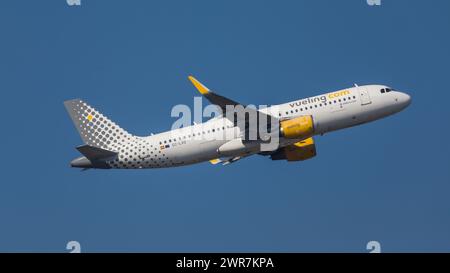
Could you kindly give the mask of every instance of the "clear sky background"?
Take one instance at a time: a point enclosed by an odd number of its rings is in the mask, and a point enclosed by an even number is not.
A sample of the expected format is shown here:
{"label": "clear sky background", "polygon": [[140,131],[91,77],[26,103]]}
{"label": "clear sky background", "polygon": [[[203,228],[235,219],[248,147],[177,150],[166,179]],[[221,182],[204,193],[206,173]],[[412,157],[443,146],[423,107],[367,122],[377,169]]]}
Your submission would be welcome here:
{"label": "clear sky background", "polygon": [[[367,252],[366,243],[372,240],[380,241],[383,252],[450,251],[450,89],[450,1],[383,0],[380,7],[368,7],[365,0],[253,1],[167,1],[83,0],[80,7],[69,7],[65,1],[8,0],[0,4],[0,92],[1,96],[0,251],[64,252],[67,241],[78,240],[84,252],[115,251],[138,252],[249,252]],[[208,163],[179,168],[150,170],[93,170],[84,172],[69,167],[69,162],[80,155],[74,148],[82,143],[63,105],[64,100],[81,97],[133,134],[142,135],[168,130],[176,119],[169,116],[175,104],[192,105],[196,92],[187,79],[188,74],[194,74],[209,87],[228,97],[247,104],[276,104],[361,84],[385,84],[413,95],[413,103],[407,110],[386,119],[316,138],[318,157],[302,163],[273,162],[266,157],[254,156],[228,166],[213,166]]]}

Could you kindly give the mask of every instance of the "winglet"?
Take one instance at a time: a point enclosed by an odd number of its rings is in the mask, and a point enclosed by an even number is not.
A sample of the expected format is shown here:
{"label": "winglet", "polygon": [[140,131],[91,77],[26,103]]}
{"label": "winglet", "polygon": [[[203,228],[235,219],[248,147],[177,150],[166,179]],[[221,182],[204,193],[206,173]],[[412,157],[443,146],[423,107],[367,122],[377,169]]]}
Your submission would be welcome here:
{"label": "winglet", "polygon": [[197,80],[192,76],[187,77],[202,95],[208,94],[210,91],[209,89]]}

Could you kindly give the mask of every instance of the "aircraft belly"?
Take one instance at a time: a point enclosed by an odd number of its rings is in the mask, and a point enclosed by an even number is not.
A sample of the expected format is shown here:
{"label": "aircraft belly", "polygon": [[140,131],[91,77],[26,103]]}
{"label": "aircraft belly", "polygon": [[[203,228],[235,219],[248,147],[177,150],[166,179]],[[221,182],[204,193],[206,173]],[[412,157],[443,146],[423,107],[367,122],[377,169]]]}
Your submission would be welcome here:
{"label": "aircraft belly", "polygon": [[198,140],[200,141],[195,141],[185,145],[176,148],[173,152],[173,156],[176,160],[178,162],[182,164],[188,164],[192,163],[205,161],[220,157],[219,156],[217,150],[220,145],[226,141],[219,140]]}

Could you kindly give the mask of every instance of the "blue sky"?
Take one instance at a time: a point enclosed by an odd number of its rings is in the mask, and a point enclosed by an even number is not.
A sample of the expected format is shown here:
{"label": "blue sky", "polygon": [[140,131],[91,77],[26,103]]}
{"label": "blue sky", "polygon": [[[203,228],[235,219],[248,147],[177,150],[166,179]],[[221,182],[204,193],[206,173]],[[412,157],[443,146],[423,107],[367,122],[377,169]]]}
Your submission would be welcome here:
{"label": "blue sky", "polygon": [[[69,7],[64,0],[42,1],[3,1],[0,10],[0,88],[2,97],[0,138],[2,145],[0,184],[0,251],[64,252],[67,241],[78,240],[85,252],[221,252],[311,252],[366,252],[367,241],[378,240],[384,252],[450,251],[450,127],[449,123],[450,1],[383,0],[380,7],[369,7],[364,0],[340,1],[313,0],[305,1],[102,1],[82,0],[81,7]],[[175,119],[170,117],[171,108],[178,103],[192,105],[196,92],[186,79],[192,73],[211,88],[226,96],[246,104],[276,104],[360,84],[387,84],[412,95],[413,103],[408,109],[390,118],[317,138],[318,157],[302,163],[273,162],[266,158],[255,156],[228,166],[212,166],[207,163],[182,168],[151,170],[98,170],[81,172],[68,166],[69,162],[80,154],[73,148],[82,143],[63,105],[64,100],[81,97],[133,134],[146,135],[167,130]]]}

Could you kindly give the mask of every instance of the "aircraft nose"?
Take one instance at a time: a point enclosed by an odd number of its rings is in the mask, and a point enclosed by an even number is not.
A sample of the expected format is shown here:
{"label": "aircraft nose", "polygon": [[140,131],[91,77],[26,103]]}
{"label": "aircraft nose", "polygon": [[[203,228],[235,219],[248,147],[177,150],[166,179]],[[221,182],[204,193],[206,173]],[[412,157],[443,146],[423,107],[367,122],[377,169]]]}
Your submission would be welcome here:
{"label": "aircraft nose", "polygon": [[404,108],[408,107],[411,103],[411,96],[403,92],[399,92],[397,99],[398,102],[401,107]]}

